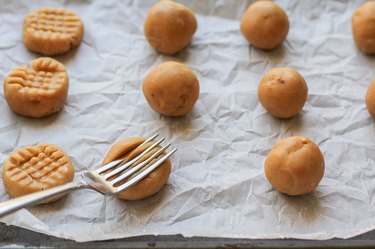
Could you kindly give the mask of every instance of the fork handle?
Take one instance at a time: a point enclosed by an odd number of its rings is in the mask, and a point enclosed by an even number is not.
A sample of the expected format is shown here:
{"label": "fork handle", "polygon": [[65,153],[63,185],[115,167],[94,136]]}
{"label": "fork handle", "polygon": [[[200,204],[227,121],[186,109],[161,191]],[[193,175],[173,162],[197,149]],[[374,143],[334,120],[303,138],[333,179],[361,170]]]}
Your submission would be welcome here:
{"label": "fork handle", "polygon": [[71,182],[66,184],[52,188],[47,189],[19,197],[0,203],[0,218],[4,216],[20,209],[28,206],[32,206],[37,204],[44,200],[60,195],[65,194],[74,190],[90,187],[85,184],[78,182]]}

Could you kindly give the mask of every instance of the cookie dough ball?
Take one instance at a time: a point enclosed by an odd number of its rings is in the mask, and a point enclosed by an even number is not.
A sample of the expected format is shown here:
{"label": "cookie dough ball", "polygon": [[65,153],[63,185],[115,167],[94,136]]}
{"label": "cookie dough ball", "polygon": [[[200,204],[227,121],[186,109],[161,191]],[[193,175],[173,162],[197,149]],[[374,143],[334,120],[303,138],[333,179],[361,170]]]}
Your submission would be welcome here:
{"label": "cookie dough ball", "polygon": [[302,195],[313,191],[318,185],[324,174],[324,158],[318,146],[308,138],[299,136],[292,136],[278,141],[267,156],[265,163],[265,173],[267,178],[271,184],[277,191],[291,195]]}
{"label": "cookie dough ball", "polygon": [[265,109],[272,115],[279,118],[290,118],[297,115],[302,109],[307,98],[308,88],[304,79],[297,71],[292,68],[273,68],[264,75],[259,84],[258,91],[258,95],[260,102]]}
{"label": "cookie dough ball", "polygon": [[370,113],[373,118],[375,118],[375,79],[374,79],[369,86],[367,91],[366,98],[366,104],[368,112]]}
{"label": "cookie dough ball", "polygon": [[83,24],[80,18],[76,14],[69,10],[62,8],[42,8],[28,14],[25,18],[23,28],[23,38],[25,46],[32,51],[46,55],[55,55],[65,53],[80,44],[83,34]]}
{"label": "cookie dough ball", "polygon": [[352,31],[354,40],[358,47],[362,52],[367,54],[371,54],[375,53],[375,2],[371,1],[366,3],[354,12],[352,18]]}
{"label": "cookie dough ball", "polygon": [[[29,146],[18,150],[10,154],[3,166],[2,175],[3,182],[6,190],[11,197],[16,197],[43,190],[65,184],[72,181],[74,177],[74,168],[69,158],[62,149],[54,145],[48,144],[41,144],[37,146]],[[61,198],[63,196],[59,196],[48,200],[42,203],[48,203]]]}
{"label": "cookie dough ball", "polygon": [[148,103],[152,109],[164,115],[173,117],[185,115],[191,111],[199,96],[199,83],[197,78],[192,70],[186,66],[180,63],[170,61],[172,62],[166,62],[159,65],[146,77],[143,83],[143,93]]}
{"label": "cookie dough ball", "polygon": [[154,5],[148,14],[144,26],[144,32],[147,39],[151,46],[160,53],[171,55],[177,53],[189,44],[197,28],[197,22],[193,12],[187,7],[181,4],[167,0],[163,0]]}
{"label": "cookie dough ball", "polygon": [[[117,198],[127,200],[137,200],[145,198],[153,195],[160,191],[166,183],[171,172],[171,164],[169,160],[166,160],[164,163],[152,172],[142,180],[129,188],[129,189],[122,191],[116,195]],[[143,143],[146,139],[142,137],[131,137],[119,141],[112,146],[107,154],[104,159],[103,166],[115,160],[123,158],[128,161],[140,154],[155,142],[152,141],[147,143],[139,148],[136,148]],[[145,157],[148,157],[156,152],[160,147],[158,146],[145,155]],[[157,160],[165,154],[163,153],[150,162],[152,163]]]}
{"label": "cookie dough ball", "polygon": [[241,20],[240,27],[242,33],[251,45],[261,49],[273,49],[280,45],[285,39],[288,33],[289,27],[289,23],[288,18],[285,12],[279,6],[274,3],[270,1],[258,1],[251,5],[247,10]]}
{"label": "cookie dough ball", "polygon": [[63,108],[68,91],[69,83],[68,77],[64,65],[54,59],[46,57],[42,57],[30,62],[30,66],[26,65],[19,66],[10,72],[4,81],[4,96],[10,108],[15,112],[21,115],[29,117],[39,118],[51,115],[59,111]]}

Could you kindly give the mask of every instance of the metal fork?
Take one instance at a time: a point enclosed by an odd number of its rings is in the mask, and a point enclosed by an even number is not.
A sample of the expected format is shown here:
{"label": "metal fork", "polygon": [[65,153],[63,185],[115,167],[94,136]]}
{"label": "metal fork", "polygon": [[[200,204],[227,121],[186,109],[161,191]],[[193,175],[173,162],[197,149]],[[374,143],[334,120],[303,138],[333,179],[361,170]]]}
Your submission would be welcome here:
{"label": "metal fork", "polygon": [[[158,146],[165,140],[161,138],[134,158],[126,162],[122,159],[116,160],[109,163],[102,167],[90,172],[85,172],[82,174],[83,182],[72,182],[56,187],[19,197],[0,203],[0,217],[4,216],[25,207],[35,205],[50,198],[65,194],[74,190],[83,189],[93,189],[105,195],[114,195],[122,191],[127,189],[143,179],[162,164],[166,160],[178,149],[175,148],[154,162],[151,161],[162,154],[172,144],[169,143],[155,152],[151,156],[144,158],[145,155]],[[141,144],[137,148],[142,146],[149,142],[153,141],[159,134],[156,134],[147,139]]]}

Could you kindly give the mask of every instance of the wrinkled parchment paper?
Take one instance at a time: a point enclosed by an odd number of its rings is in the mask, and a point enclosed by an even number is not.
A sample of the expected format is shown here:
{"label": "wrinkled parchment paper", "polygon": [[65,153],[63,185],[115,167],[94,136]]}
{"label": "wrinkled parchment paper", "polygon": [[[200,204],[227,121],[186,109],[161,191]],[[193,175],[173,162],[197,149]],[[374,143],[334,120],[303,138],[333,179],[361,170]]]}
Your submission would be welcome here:
{"label": "wrinkled parchment paper", "polygon": [[[149,135],[158,132],[179,149],[172,159],[173,171],[167,184],[160,193],[146,200],[129,202],[120,201],[112,197],[104,197],[91,190],[78,191],[53,204],[19,211],[0,220],[5,223],[56,236],[81,241],[101,240],[152,234],[181,234],[185,236],[207,236],[241,238],[283,238],[328,239],[334,237],[347,238],[375,228],[375,122],[366,111],[364,97],[375,70],[375,58],[361,54],[355,46],[351,34],[351,14],[365,1],[276,1],[289,14],[290,30],[286,42],[278,49],[268,52],[249,47],[239,30],[239,20],[251,1],[184,1],[196,13],[199,27],[190,46],[174,57],[161,56],[149,46],[143,35],[143,21],[154,1],[10,1],[0,0],[0,74],[2,79],[15,66],[26,63],[39,56],[26,50],[22,42],[22,19],[29,11],[46,6],[64,6],[79,14],[85,25],[84,40],[80,47],[65,55],[56,57],[67,66],[70,79],[69,95],[63,112],[48,118],[37,120],[22,117],[12,113],[5,102],[2,89],[0,99],[0,159],[3,164],[9,153],[18,148],[42,142],[53,143],[63,148],[70,156],[76,168],[76,181],[82,171],[97,168],[110,145],[119,139],[130,136]],[[276,141],[290,135],[304,135],[315,141],[324,153],[326,164],[325,176],[315,193],[300,197],[288,197],[273,190],[263,174],[264,158]],[[200,81],[201,91],[199,99],[192,113],[182,118],[166,118],[152,111],[146,103],[141,90],[142,79],[158,64],[169,60],[182,61],[195,71]],[[294,66],[305,78],[309,88],[309,97],[300,116],[287,120],[278,120],[266,113],[259,103],[257,96],[257,86],[262,75],[271,67]],[[0,200],[7,200],[8,196],[1,185]]]}

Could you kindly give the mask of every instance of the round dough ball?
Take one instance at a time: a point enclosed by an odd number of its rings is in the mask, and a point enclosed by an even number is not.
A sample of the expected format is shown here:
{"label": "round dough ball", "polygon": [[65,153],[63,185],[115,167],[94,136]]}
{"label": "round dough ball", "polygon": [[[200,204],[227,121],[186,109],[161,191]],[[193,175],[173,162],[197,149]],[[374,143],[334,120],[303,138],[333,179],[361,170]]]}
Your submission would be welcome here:
{"label": "round dough ball", "polygon": [[280,45],[285,39],[288,33],[289,29],[289,24],[288,17],[284,11],[279,6],[274,3],[270,1],[258,1],[251,5],[247,10],[241,20],[240,27],[242,33],[251,45],[261,49],[273,49]]}
{"label": "round dough ball", "polygon": [[143,83],[143,93],[148,103],[152,109],[164,115],[173,117],[185,115],[191,111],[199,96],[199,83],[197,78],[192,70],[186,66],[180,63],[171,61],[172,62],[166,62],[159,65],[153,70],[150,73],[145,79]]}
{"label": "round dough ball", "polygon": [[[3,182],[6,190],[11,197],[16,197],[32,193],[54,187],[65,184],[72,181],[74,177],[74,168],[69,158],[62,149],[54,145],[48,144],[41,144],[36,146],[28,146],[11,153],[3,165],[2,174]],[[44,203],[48,203],[59,199],[64,195],[55,197],[43,202]]]}
{"label": "round dough ball", "polygon": [[197,22],[193,12],[187,7],[181,4],[167,0],[163,0],[154,5],[148,14],[144,26],[144,32],[147,39],[151,46],[160,53],[171,55],[177,53],[189,44],[197,28]]}
{"label": "round dough ball", "polygon": [[258,91],[258,95],[260,102],[265,109],[274,116],[280,118],[290,118],[297,115],[302,109],[307,98],[308,88],[304,79],[297,71],[292,68],[273,68],[264,75],[259,84]]}
{"label": "round dough ball", "polygon": [[65,53],[80,44],[83,36],[83,24],[80,18],[72,11],[62,8],[42,8],[28,14],[25,18],[23,28],[23,40],[25,45],[29,50],[46,55],[56,55]]}
{"label": "round dough ball", "polygon": [[324,158],[318,146],[308,138],[299,136],[292,136],[278,141],[267,156],[265,163],[265,173],[267,178],[271,184],[277,191],[291,195],[302,195],[313,191],[318,185],[324,174]]}
{"label": "round dough ball", "polygon": [[368,112],[370,113],[373,118],[375,118],[375,79],[374,79],[369,86],[367,91],[366,98],[366,104]]}
{"label": "round dough ball", "polygon": [[29,117],[39,118],[51,115],[61,110],[63,107],[67,96],[69,84],[68,76],[64,65],[54,59],[46,57],[41,57],[30,62],[31,66],[25,65],[20,66],[11,71],[5,79],[4,82],[4,96],[10,108],[15,112],[21,115]]}
{"label": "round dough ball", "polygon": [[366,3],[362,6],[354,11],[352,18],[352,31],[354,40],[358,47],[362,52],[367,54],[371,54],[375,53],[375,2],[371,1]]}
{"label": "round dough ball", "polygon": [[[117,194],[116,197],[120,199],[129,200],[137,200],[145,198],[153,195],[159,191],[166,183],[171,172],[171,164],[169,160],[166,160],[164,163],[152,172],[146,177],[142,180],[129,188]],[[128,161],[137,156],[154,143],[155,142],[149,142],[139,148],[136,148],[146,140],[146,139],[142,137],[131,137],[119,141],[112,146],[107,154],[104,159],[102,165],[105,165],[113,161],[124,157],[126,161]],[[160,147],[158,146],[145,155],[147,157],[156,152]],[[164,152],[152,161],[152,162],[158,159],[164,155]]]}

